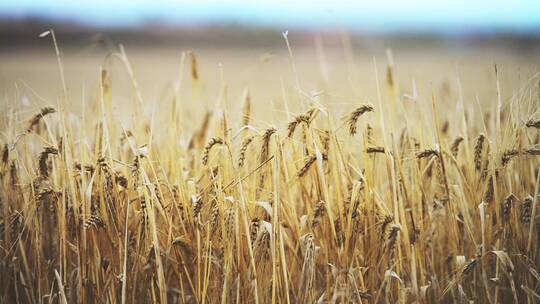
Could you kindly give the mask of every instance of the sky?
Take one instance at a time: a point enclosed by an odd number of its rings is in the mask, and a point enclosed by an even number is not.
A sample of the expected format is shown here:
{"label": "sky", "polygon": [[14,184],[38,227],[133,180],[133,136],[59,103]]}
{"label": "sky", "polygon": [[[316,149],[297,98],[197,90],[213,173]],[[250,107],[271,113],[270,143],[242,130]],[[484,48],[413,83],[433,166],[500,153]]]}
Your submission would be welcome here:
{"label": "sky", "polygon": [[142,26],[150,22],[177,25],[234,24],[283,28],[343,28],[354,31],[406,31],[425,32],[440,31],[444,32],[481,30],[490,31],[540,32],[540,0],[418,0],[414,1],[398,0],[376,0],[372,1],[352,0],[270,0],[266,1],[248,0],[217,1],[205,0],[112,0],[1,0],[0,5],[0,16],[12,18],[37,17],[46,19],[75,21],[98,27],[129,26]]}

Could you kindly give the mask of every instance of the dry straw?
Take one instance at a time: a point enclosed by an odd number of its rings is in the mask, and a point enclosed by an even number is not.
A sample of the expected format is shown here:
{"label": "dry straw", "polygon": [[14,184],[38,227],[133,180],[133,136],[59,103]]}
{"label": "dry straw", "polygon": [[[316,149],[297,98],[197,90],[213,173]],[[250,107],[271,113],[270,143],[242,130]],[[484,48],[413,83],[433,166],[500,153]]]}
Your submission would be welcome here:
{"label": "dry straw", "polygon": [[[2,135],[0,174],[0,303],[90,303],[97,299],[109,303],[462,303],[536,303],[540,274],[538,199],[540,153],[537,130],[540,94],[532,94],[539,86],[513,87],[496,73],[495,84],[464,86],[455,91],[447,84],[442,94],[421,92],[401,79],[392,61],[388,64],[386,89],[380,90],[376,64],[374,68],[378,117],[367,117],[375,108],[366,104],[343,109],[338,96],[357,96],[329,77],[324,82],[325,93],[306,93],[309,81],[291,86],[284,81],[281,91],[262,92],[256,77],[250,83],[264,99],[283,98],[271,108],[244,91],[241,108],[229,105],[229,98],[240,92],[223,73],[214,116],[209,110],[210,82],[205,82],[193,51],[183,56],[174,97],[183,110],[160,111],[160,104],[144,103],[124,49],[117,56],[128,73],[118,73],[110,66],[102,71],[103,91],[91,92],[83,104],[64,95],[56,110],[46,106],[26,122],[27,109],[6,95],[10,110],[0,112]],[[113,85],[108,79],[112,75],[126,75],[139,102],[115,94],[114,103],[130,120],[111,112]],[[469,89],[483,97],[474,111],[462,105],[461,97],[473,95]],[[414,103],[399,100],[403,90],[414,90]],[[186,90],[181,78],[186,72],[193,88]],[[292,110],[305,108],[299,115],[288,117]],[[288,40],[290,62],[297,66]],[[319,47],[320,61],[325,62],[324,49]],[[359,141],[351,137],[358,133],[365,135]],[[433,79],[417,79],[418,83],[428,83]],[[233,124],[226,120],[230,117],[240,118]],[[538,75],[529,83],[537,85]],[[362,119],[366,127],[359,133]],[[267,79],[280,79],[271,73]],[[497,89],[504,84],[504,95]]]}
{"label": "dry straw", "polygon": [[474,157],[475,169],[479,172],[482,168],[483,159],[484,147],[484,143],[486,139],[486,138],[484,134],[480,134],[477,139],[474,148]]}
{"label": "dry straw", "polygon": [[204,148],[202,159],[202,164],[207,166],[210,154],[210,153],[213,147],[217,145],[221,145],[224,143],[223,140],[224,139],[218,138],[217,137],[211,139]]}
{"label": "dry straw", "polygon": [[540,129],[540,120],[531,120],[533,119],[529,120],[526,124],[527,127],[533,128]]}
{"label": "dry straw", "polygon": [[368,112],[373,112],[374,110],[373,106],[369,105],[362,105],[350,113],[348,117],[347,118],[347,123],[349,130],[349,134],[352,136],[356,134],[357,130],[357,123],[360,117],[364,114]]}
{"label": "dry straw", "polygon": [[36,125],[37,126],[42,119],[46,116],[48,115],[56,112],[55,108],[51,107],[45,107],[41,109],[40,112],[35,115],[30,119],[28,129],[27,127],[27,132],[32,132],[32,131]]}

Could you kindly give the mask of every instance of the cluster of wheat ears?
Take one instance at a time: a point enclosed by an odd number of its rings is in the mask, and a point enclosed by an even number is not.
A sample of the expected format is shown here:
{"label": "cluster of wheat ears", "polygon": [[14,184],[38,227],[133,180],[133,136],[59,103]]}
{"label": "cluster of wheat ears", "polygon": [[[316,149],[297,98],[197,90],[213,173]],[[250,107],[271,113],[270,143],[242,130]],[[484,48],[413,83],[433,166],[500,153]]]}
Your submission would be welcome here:
{"label": "cluster of wheat ears", "polygon": [[[335,115],[321,100],[305,94],[294,94],[289,103],[297,102],[302,110],[295,115],[288,112],[289,121],[273,121],[275,126],[255,126],[251,109],[258,106],[247,91],[236,115],[216,108],[202,116],[193,131],[180,128],[181,115],[179,100],[173,98],[158,114],[147,115],[125,51],[116,54],[132,77],[134,102],[122,106],[136,122],[129,130],[116,118],[109,71],[102,69],[98,98],[85,106],[95,110],[78,117],[64,85],[57,103],[38,110],[34,117],[14,104],[0,114],[2,145],[0,171],[0,303],[433,303],[437,302],[536,303],[540,301],[539,203],[540,153],[540,96],[537,76],[508,98],[501,98],[498,73],[495,68],[494,99],[483,102],[481,113],[470,111],[472,102],[459,98],[448,106],[435,97],[407,103],[400,100],[392,65],[387,68],[386,80],[381,81],[378,98],[343,110],[347,115]],[[182,55],[182,64],[190,65],[192,86],[201,81],[194,53]],[[165,128],[151,127],[154,119],[160,119]],[[62,63],[58,61],[63,83]]]}

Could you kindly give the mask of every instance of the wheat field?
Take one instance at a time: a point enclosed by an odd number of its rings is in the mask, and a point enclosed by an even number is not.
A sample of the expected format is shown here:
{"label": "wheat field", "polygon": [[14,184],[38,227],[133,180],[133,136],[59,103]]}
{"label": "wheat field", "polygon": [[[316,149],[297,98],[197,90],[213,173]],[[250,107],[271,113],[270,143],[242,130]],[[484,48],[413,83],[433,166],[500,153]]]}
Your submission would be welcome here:
{"label": "wheat field", "polygon": [[[16,89],[0,96],[0,140],[2,145],[0,171],[0,303],[472,303],[540,303],[539,201],[540,195],[540,74],[530,60],[494,55],[494,62],[479,55],[451,65],[443,56],[411,55],[401,64],[399,52],[388,50],[374,57],[360,58],[350,49],[334,54],[319,46],[316,51],[298,50],[285,38],[283,52],[249,57],[216,51],[202,55],[196,50],[179,51],[170,64],[143,54],[146,64],[132,65],[129,48],[118,47],[86,66],[92,79],[82,79],[77,55],[66,59],[55,40],[50,49],[42,50],[55,72],[46,72],[30,55],[26,81],[16,81]],[[8,79],[23,77],[20,67],[7,59],[1,62]],[[45,32],[42,39],[56,38],[53,32]]]}

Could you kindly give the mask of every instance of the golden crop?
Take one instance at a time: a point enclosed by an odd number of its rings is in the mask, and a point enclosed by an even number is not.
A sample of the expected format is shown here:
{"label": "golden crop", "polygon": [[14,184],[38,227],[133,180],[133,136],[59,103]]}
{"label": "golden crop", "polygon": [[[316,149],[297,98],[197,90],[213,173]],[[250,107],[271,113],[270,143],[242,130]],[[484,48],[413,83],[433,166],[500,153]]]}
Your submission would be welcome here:
{"label": "golden crop", "polygon": [[[394,76],[397,66],[388,65],[385,77],[372,73],[377,94],[370,100],[361,98],[334,104],[335,95],[326,93],[333,81],[323,82],[317,95],[301,89],[298,79],[284,90],[282,116],[244,90],[241,101],[228,100],[225,74],[216,103],[208,107],[201,102],[206,88],[194,52],[183,53],[180,66],[189,65],[186,80],[179,76],[172,95],[155,107],[144,101],[124,49],[111,56],[122,63],[123,77],[130,79],[132,96],[116,99],[110,75],[117,72],[104,65],[95,96],[82,104],[68,94],[65,82],[57,100],[29,110],[11,100],[0,113],[2,152],[0,168],[0,303],[438,303],[536,303],[540,301],[539,202],[540,169],[540,98],[537,74],[502,97],[500,72],[495,68],[481,98],[464,98],[460,86],[441,93],[427,86],[419,96],[403,96],[412,89]],[[474,83],[462,83],[464,89],[479,90]]]}

